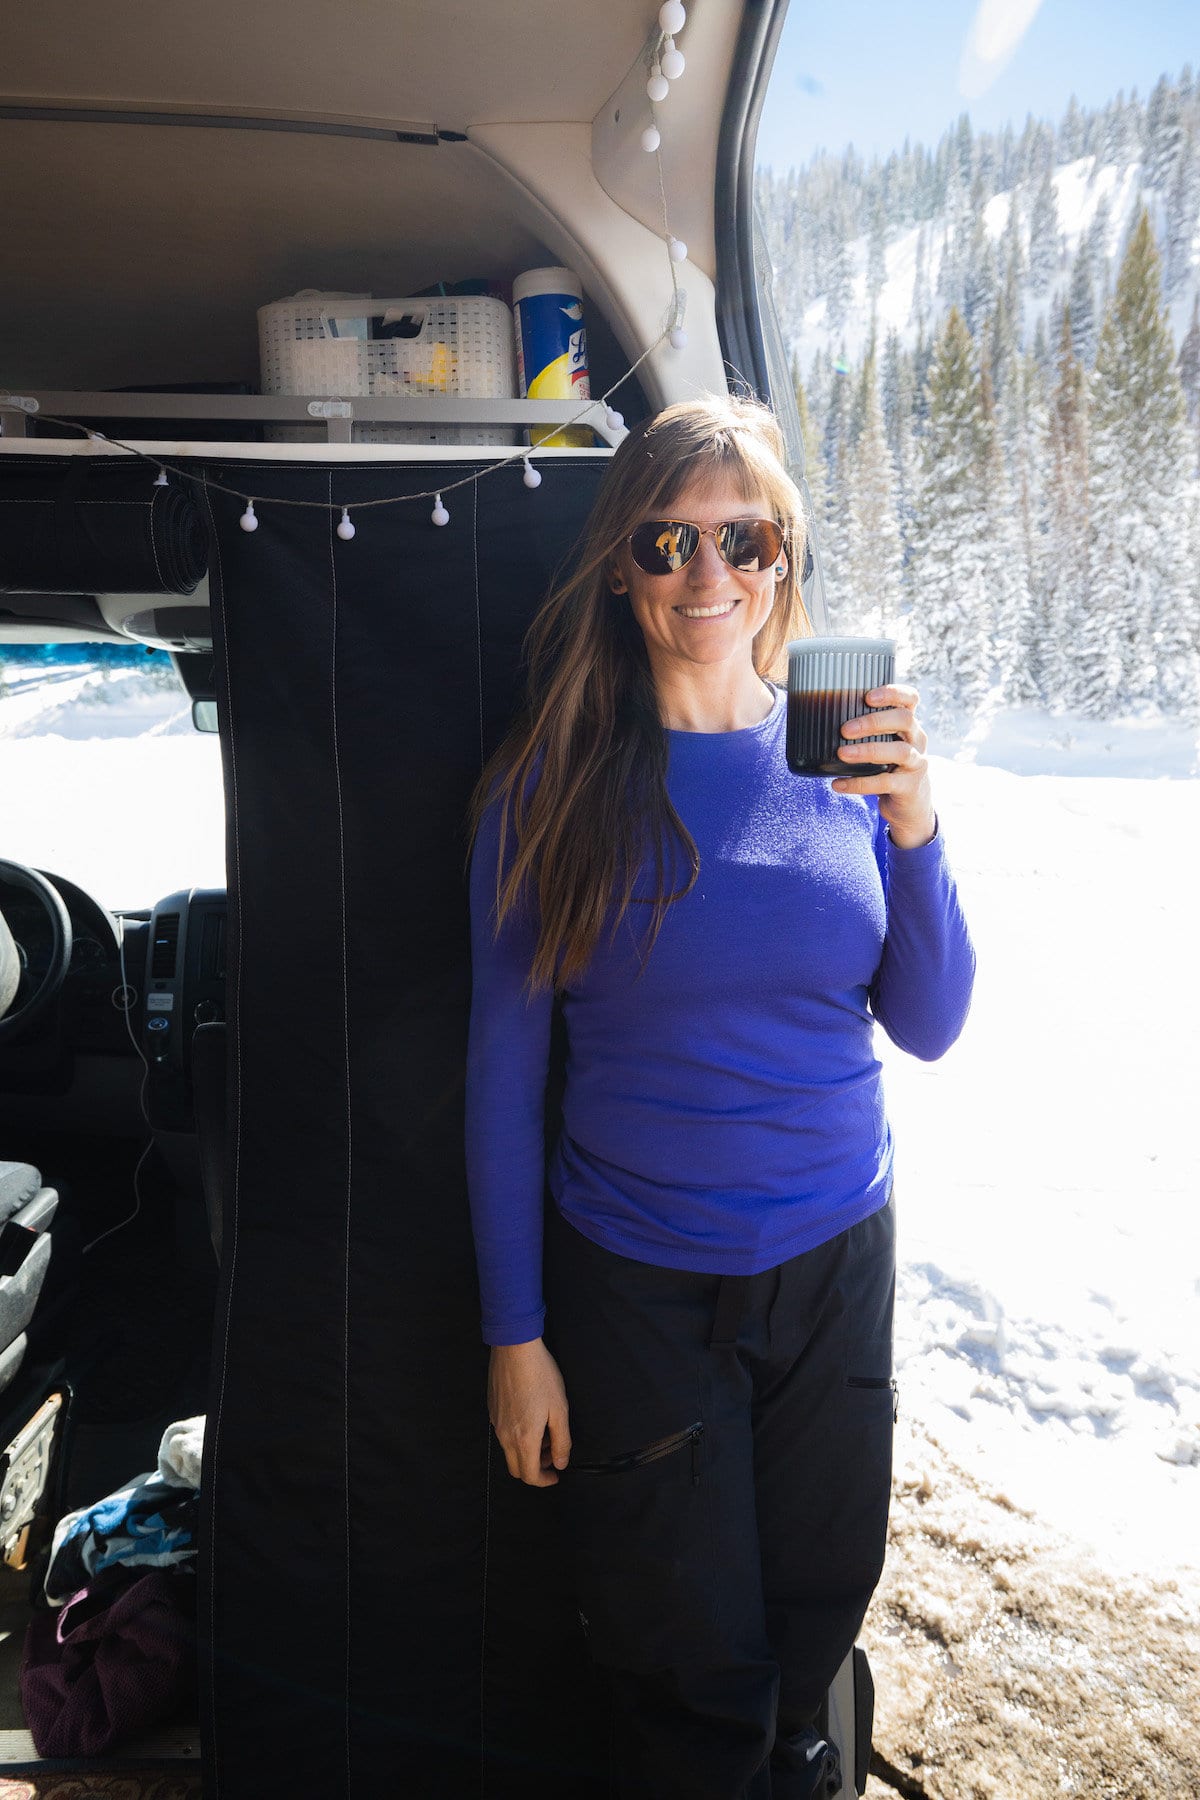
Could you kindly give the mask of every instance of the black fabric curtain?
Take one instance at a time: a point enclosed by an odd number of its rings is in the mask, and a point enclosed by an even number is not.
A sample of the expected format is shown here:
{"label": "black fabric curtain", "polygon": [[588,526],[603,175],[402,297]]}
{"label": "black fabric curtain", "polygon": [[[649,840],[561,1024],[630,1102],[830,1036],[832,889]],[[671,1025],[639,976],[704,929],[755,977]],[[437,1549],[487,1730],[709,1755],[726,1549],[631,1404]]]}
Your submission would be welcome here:
{"label": "black fabric curtain", "polygon": [[450,525],[434,527],[430,500],[358,511],[353,541],[337,539],[337,513],[269,505],[270,497],[351,503],[444,485],[476,465],[207,465],[211,475],[259,498],[257,532],[240,530],[241,499],[207,492],[228,817],[230,1071],[224,1246],[205,1469],[201,1623],[206,1768],[212,1800],[338,1796],[599,1795],[603,1747],[579,1624],[564,1577],[554,1490],[529,1490],[510,1480],[489,1429],[463,1160],[463,1076],[470,981],[462,822],[470,790],[517,704],[520,645],[530,617],[587,516],[603,464],[585,457],[546,465],[540,490],[524,488],[519,465],[446,496]]}
{"label": "black fabric curtain", "polygon": [[190,482],[156,486],[154,465],[129,459],[6,457],[0,463],[0,593],[89,594],[110,593],[191,594],[205,572],[208,545],[203,515]]}

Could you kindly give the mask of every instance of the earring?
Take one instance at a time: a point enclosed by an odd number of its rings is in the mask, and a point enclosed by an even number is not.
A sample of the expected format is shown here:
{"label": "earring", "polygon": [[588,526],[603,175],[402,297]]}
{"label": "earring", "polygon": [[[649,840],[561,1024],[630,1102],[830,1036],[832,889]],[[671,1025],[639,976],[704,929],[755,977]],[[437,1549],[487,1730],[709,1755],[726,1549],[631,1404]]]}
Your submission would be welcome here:
{"label": "earring", "polygon": [[777,578],[782,578],[785,573],[785,567],[781,564],[777,564],[775,571]]}

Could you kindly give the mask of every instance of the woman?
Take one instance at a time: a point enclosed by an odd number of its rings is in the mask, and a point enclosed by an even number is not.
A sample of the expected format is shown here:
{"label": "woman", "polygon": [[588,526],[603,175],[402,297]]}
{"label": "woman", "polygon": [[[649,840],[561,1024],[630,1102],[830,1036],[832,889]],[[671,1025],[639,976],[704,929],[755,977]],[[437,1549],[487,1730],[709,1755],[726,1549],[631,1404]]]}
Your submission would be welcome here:
{"label": "woman", "polygon": [[[490,1414],[512,1476],[539,1487],[561,1482],[592,1655],[610,1673],[615,1779],[622,1800],[784,1800],[836,1790],[835,1757],[814,1730],[823,1695],[858,1631],[883,1562],[891,1464],[892,1148],[872,1045],[873,1019],[917,1056],[936,1058],[955,1040],[968,1008],[974,961],[937,830],[914,689],[894,685],[867,696],[880,711],[844,727],[846,775],[831,781],[791,776],[784,755],[786,641],[809,631],[797,583],[805,549],[802,509],[773,419],[756,403],[719,399],[677,404],[629,434],[608,468],[572,575],[546,602],[532,630],[528,711],[486,770],[477,794],[471,885],[474,979],[468,1076],[468,1172],[490,1366]],[[543,1216],[544,1096],[555,1003],[568,1038],[562,1133],[553,1150]],[[889,773],[855,778],[853,764],[878,752],[853,740],[869,731],[898,735]]]}

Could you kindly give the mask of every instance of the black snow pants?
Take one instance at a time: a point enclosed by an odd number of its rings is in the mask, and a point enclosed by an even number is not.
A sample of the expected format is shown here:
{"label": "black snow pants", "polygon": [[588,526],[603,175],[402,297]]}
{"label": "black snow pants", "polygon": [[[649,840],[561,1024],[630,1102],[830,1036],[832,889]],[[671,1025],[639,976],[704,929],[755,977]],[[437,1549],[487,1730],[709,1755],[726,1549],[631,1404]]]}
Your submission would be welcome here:
{"label": "black snow pants", "polygon": [[890,1490],[894,1393],[891,1374],[895,1255],[893,1202],[821,1246],[751,1278],[674,1271],[611,1254],[569,1225],[546,1198],[546,1339],[565,1376],[573,1448],[561,1491],[575,1562],[576,1591],[592,1654],[610,1690],[614,1792],[622,1800],[789,1800],[808,1791],[804,1773],[813,1724],[829,1685],[856,1637],[883,1565]]}

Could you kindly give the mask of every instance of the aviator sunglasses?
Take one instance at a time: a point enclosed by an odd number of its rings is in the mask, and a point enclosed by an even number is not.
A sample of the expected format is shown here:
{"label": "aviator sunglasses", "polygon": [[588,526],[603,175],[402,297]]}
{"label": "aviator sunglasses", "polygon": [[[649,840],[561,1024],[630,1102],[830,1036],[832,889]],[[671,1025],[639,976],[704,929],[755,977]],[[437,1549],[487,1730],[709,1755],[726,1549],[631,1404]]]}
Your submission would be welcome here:
{"label": "aviator sunglasses", "polygon": [[784,529],[775,520],[750,518],[727,521],[710,528],[703,528],[691,522],[668,519],[651,520],[638,525],[627,539],[633,560],[639,569],[650,575],[663,575],[677,571],[687,565],[696,553],[703,536],[713,536],[719,554],[727,565],[745,573],[766,570],[780,554],[785,540]]}

